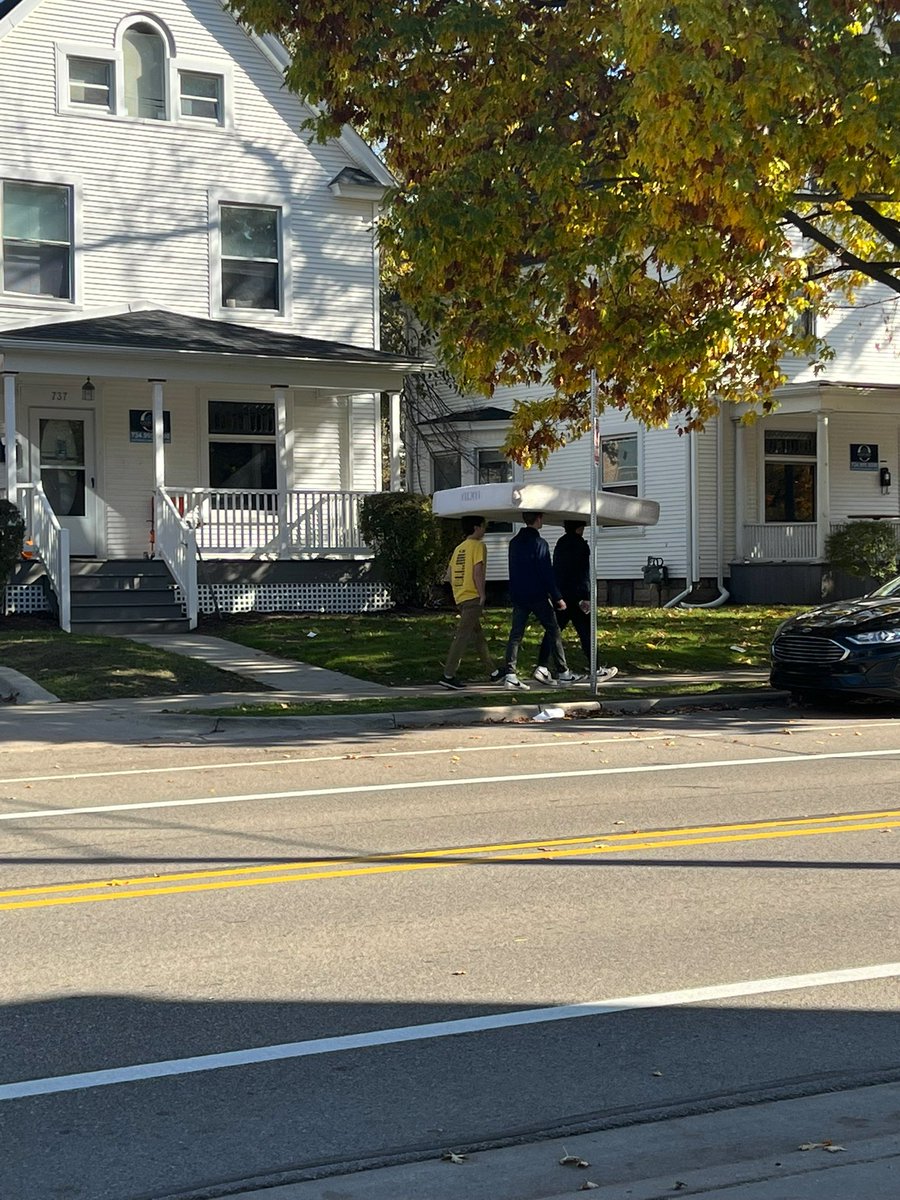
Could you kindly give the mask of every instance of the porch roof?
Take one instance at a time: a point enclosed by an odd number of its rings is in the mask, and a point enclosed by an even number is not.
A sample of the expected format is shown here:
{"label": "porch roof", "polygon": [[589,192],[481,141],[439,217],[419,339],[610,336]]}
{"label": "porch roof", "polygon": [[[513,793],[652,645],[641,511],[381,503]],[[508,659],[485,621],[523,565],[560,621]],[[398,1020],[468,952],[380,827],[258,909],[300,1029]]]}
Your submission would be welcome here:
{"label": "porch roof", "polygon": [[[7,370],[33,370],[36,355],[50,367],[74,356],[101,356],[113,375],[140,375],[161,367],[168,378],[222,370],[222,359],[227,359],[228,377],[240,376],[242,381],[262,366],[273,381],[290,386],[343,386],[358,390],[390,390],[398,387],[404,374],[421,372],[433,365],[424,360],[340,342],[315,339],[288,332],[222,320],[206,319],[160,309],[151,309],[0,330],[0,350]],[[103,366],[95,361],[93,371],[100,375]]]}

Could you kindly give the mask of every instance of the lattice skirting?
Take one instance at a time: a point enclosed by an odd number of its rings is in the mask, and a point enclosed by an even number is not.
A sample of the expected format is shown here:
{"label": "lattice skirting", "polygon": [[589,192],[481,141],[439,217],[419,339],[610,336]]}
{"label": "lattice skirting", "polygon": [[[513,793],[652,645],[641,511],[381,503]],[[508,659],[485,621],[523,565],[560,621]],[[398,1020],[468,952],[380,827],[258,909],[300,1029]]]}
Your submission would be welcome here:
{"label": "lattice skirting", "polygon": [[[359,613],[385,611],[392,606],[389,593],[382,583],[348,582],[264,583],[236,582],[231,583],[201,584],[199,588],[199,606],[202,613],[214,613],[216,600],[220,611],[228,613],[271,612]],[[176,589],[176,596],[181,599],[180,589]]]}
{"label": "lattice skirting", "polygon": [[46,589],[40,584],[30,584],[26,585],[6,585],[6,612],[12,614],[26,614],[51,610]]}

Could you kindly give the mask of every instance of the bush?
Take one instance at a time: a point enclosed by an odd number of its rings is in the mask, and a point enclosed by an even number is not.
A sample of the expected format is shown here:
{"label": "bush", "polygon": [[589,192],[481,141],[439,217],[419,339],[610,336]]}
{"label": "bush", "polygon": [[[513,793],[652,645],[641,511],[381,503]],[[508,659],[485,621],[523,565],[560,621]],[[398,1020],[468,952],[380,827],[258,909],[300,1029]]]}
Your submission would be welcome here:
{"label": "bush", "polygon": [[850,575],[866,579],[871,578],[882,584],[898,574],[898,549],[892,525],[886,522],[872,521],[854,521],[829,535],[826,542],[826,557],[833,566]]}
{"label": "bush", "polygon": [[5,499],[0,499],[0,616],[5,612],[5,587],[14,567],[21,557],[24,542],[25,530],[24,519],[15,505]]}
{"label": "bush", "polygon": [[384,492],[363,497],[360,506],[360,530],[365,541],[375,552],[375,563],[396,605],[402,607],[423,607],[433,603],[435,590],[444,577],[451,552],[461,538],[457,523],[433,517],[429,497],[399,492]]}

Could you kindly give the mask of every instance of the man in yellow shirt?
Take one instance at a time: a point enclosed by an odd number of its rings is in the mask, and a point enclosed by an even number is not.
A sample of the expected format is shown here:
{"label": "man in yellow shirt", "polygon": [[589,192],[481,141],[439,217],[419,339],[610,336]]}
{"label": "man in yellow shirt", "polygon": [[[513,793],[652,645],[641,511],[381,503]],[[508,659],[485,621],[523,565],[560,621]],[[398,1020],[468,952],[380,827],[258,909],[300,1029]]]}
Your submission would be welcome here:
{"label": "man in yellow shirt", "polygon": [[466,539],[456,547],[451,557],[448,570],[454,598],[460,613],[459,628],[447,654],[443,676],[439,681],[442,686],[450,690],[461,690],[465,685],[456,673],[463,654],[469,642],[474,639],[476,649],[491,680],[497,683],[503,674],[502,670],[495,667],[488,648],[481,623],[481,618],[485,602],[486,551],[483,541],[486,524],[483,516],[467,516],[462,519],[462,529]]}

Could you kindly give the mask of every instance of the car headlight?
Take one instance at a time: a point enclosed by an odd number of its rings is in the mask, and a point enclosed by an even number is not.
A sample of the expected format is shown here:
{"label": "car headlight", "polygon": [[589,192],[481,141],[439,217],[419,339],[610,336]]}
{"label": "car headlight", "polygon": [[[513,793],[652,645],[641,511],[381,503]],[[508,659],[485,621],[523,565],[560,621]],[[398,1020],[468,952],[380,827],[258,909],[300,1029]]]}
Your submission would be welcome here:
{"label": "car headlight", "polygon": [[885,644],[900,642],[900,629],[881,629],[883,630],[865,631],[848,636],[848,640],[860,645]]}

